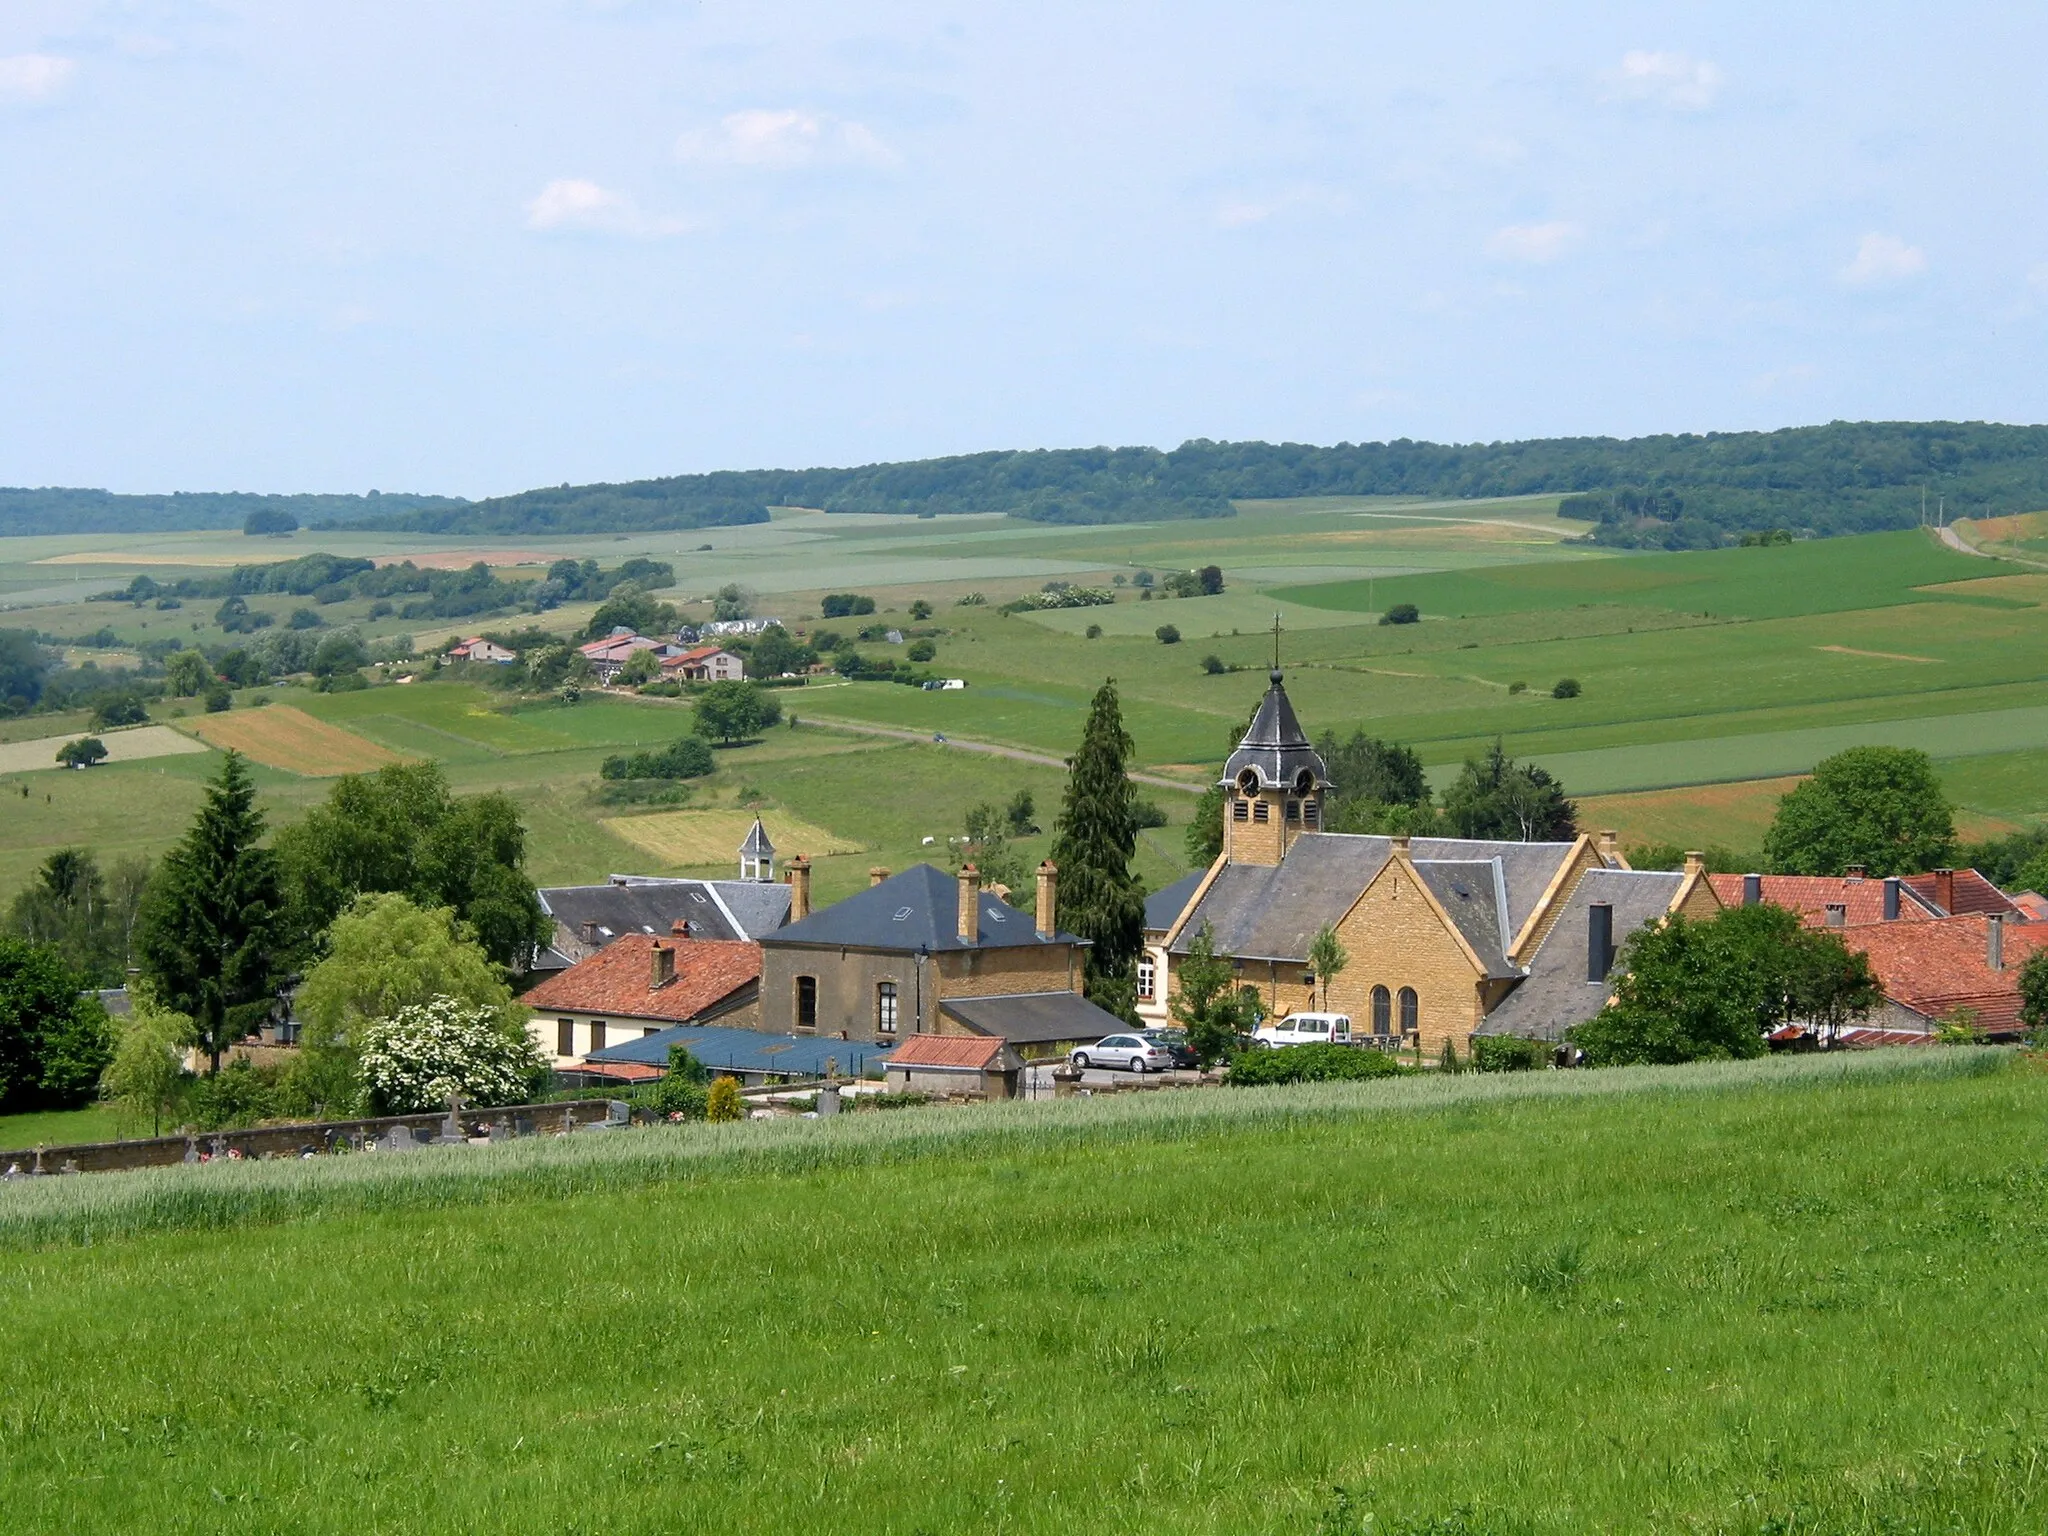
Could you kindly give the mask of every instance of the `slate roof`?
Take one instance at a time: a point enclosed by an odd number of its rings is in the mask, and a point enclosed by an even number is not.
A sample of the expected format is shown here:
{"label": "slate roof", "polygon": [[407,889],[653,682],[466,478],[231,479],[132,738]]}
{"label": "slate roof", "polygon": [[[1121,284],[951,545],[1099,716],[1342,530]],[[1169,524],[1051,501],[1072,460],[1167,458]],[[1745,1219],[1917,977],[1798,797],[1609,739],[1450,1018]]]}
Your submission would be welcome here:
{"label": "slate roof", "polygon": [[[751,942],[677,941],[636,934],[624,936],[589,958],[545,980],[520,999],[538,1013],[559,1012],[584,1013],[602,1017],[682,1022],[745,999],[743,995],[757,989],[761,968],[761,948]],[[654,951],[659,944],[675,950],[675,977],[657,989],[652,984]]]}
{"label": "slate roof", "polygon": [[1505,897],[1500,862],[1491,859],[1483,861],[1415,861],[1416,874],[1442,905],[1480,959],[1489,977],[1519,976],[1521,972],[1503,953],[1514,935],[1503,933]]}
{"label": "slate roof", "polygon": [[803,1077],[822,1075],[829,1059],[843,1075],[859,1075],[865,1066],[887,1061],[891,1047],[887,1043],[851,1042],[828,1036],[782,1035],[735,1027],[675,1026],[592,1053],[586,1060],[599,1064],[636,1063],[665,1067],[671,1045],[681,1045],[712,1071],[776,1074]]}
{"label": "slate roof", "polygon": [[[543,910],[558,923],[552,962],[545,953],[535,969],[559,970],[627,933],[668,936],[678,920],[690,923],[690,938],[732,941],[757,939],[785,924],[790,907],[790,887],[778,883],[729,880],[661,879],[616,875],[603,885],[544,888],[538,892]],[[580,933],[586,920],[598,924],[595,942],[585,946]]]}
{"label": "slate roof", "polygon": [[1269,687],[1241,743],[1225,764],[1222,783],[1233,784],[1246,769],[1254,770],[1263,788],[1292,786],[1300,773],[1307,770],[1318,788],[1329,787],[1327,767],[1308,742],[1284,689],[1280,670],[1271,671]]}
{"label": "slate roof", "polygon": [[951,998],[940,1001],[940,1011],[977,1034],[1000,1037],[1015,1045],[1047,1044],[1075,1040],[1092,1040],[1129,1028],[1125,1021],[1095,1005],[1077,993],[1066,991]]}
{"label": "slate roof", "polygon": [[[1300,836],[1277,868],[1232,864],[1223,869],[1171,949],[1182,954],[1205,922],[1212,926],[1215,951],[1240,958],[1305,961],[1308,944],[1321,925],[1337,922],[1392,856],[1392,840],[1384,836],[1321,833]],[[1505,907],[1494,919],[1493,949],[1497,953],[1518,934],[1572,849],[1572,843],[1521,843],[1416,837],[1409,851],[1420,872],[1425,864],[1499,863],[1497,898]],[[1466,930],[1468,942],[1486,929]],[[1473,942],[1483,957],[1487,949]]]}
{"label": "slate roof", "polygon": [[767,835],[761,818],[757,815],[739,851],[743,857],[771,857],[775,851]]}
{"label": "slate roof", "polygon": [[917,1067],[923,1069],[977,1071],[986,1071],[999,1066],[1006,1051],[1006,1041],[999,1037],[973,1036],[948,1036],[918,1033],[904,1040],[890,1055],[888,1065],[893,1068]]}
{"label": "slate roof", "polygon": [[[1884,922],[1883,879],[1765,875],[1760,877],[1762,900],[1800,913],[1806,927],[1825,927],[1828,904],[1843,904],[1848,927]],[[1905,881],[1901,883],[1898,921],[1924,921],[1940,916],[1930,898],[1924,899]],[[1725,908],[1742,905],[1745,874],[1711,874],[1707,879]]]}
{"label": "slate roof", "polygon": [[2019,974],[2031,953],[2048,945],[2048,930],[2036,924],[2004,923],[2002,971],[1991,971],[1988,958],[1989,916],[1972,914],[1916,923],[1875,924],[1844,933],[1845,943],[1866,955],[1888,999],[1934,1021],[1962,1006],[1976,1010],[1978,1027],[1996,1033],[2019,1029]]}
{"label": "slate roof", "polygon": [[1686,878],[1681,872],[1593,869],[1585,872],[1530,962],[1527,977],[1480,1024],[1474,1033],[1558,1041],[1570,1027],[1593,1017],[1610,999],[1615,971],[1606,982],[1588,982],[1589,906],[1604,901],[1613,907],[1612,939],[1617,949],[1636,931],[1668,913]]}
{"label": "slate roof", "polygon": [[1035,933],[1035,915],[1016,908],[984,889],[980,893],[980,943],[970,945],[958,937],[958,883],[955,876],[923,862],[761,938],[764,944],[840,947],[889,952],[944,951],[1022,947],[1050,944],[1081,945],[1086,941],[1063,931],[1046,940]]}
{"label": "slate roof", "polygon": [[1187,904],[1206,875],[1206,870],[1197,870],[1152,893],[1146,898],[1144,923],[1146,932],[1162,934],[1167,931]]}

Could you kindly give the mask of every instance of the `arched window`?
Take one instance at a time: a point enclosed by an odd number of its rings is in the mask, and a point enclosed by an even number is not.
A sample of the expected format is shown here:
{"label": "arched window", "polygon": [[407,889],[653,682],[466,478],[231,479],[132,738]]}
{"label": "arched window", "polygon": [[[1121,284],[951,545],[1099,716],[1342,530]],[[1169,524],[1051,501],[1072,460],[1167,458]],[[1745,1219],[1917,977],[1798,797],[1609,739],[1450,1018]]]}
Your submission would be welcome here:
{"label": "arched window", "polygon": [[1407,1034],[1417,1032],[1419,1025],[1419,1005],[1417,993],[1413,988],[1404,986],[1398,994],[1400,1026],[1402,1033]]}
{"label": "arched window", "polygon": [[1390,990],[1385,985],[1375,985],[1371,991],[1372,1031],[1375,1035],[1385,1036],[1391,1033],[1392,1016],[1391,1011],[1392,1000]]}

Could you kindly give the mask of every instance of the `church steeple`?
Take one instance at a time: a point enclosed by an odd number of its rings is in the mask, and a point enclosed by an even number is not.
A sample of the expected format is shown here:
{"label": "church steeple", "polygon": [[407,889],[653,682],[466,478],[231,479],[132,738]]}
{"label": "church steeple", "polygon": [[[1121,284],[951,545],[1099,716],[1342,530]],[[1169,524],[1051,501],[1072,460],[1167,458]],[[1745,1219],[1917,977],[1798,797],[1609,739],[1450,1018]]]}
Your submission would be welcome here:
{"label": "church steeple", "polygon": [[1270,685],[1241,743],[1225,764],[1224,849],[1232,862],[1277,865],[1297,836],[1321,830],[1322,799],[1330,787],[1325,763],[1306,737],[1284,688],[1283,676],[1277,665],[1270,674]]}

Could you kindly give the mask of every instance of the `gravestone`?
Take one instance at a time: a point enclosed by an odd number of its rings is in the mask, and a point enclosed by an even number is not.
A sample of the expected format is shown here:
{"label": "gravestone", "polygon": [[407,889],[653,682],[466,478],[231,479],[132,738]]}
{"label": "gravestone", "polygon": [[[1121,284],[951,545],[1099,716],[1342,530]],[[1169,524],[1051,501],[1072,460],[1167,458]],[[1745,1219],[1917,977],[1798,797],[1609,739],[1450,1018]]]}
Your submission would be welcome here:
{"label": "gravestone", "polygon": [[384,1136],[379,1139],[378,1150],[389,1152],[412,1151],[417,1145],[409,1128],[402,1125],[391,1126]]}
{"label": "gravestone", "polygon": [[489,1141],[494,1144],[510,1140],[513,1135],[513,1129],[502,1116],[489,1122],[487,1133]]}
{"label": "gravestone", "polygon": [[816,1112],[820,1117],[835,1116],[841,1112],[841,1093],[837,1085],[829,1084],[818,1091],[816,1098]]}

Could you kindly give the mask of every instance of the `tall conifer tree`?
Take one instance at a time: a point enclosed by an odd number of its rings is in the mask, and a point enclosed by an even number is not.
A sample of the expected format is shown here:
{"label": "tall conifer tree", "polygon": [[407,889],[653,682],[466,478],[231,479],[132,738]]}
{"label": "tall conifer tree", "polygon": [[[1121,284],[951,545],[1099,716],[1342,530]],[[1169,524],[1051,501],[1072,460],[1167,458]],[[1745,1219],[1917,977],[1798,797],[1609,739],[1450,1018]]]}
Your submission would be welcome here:
{"label": "tall conifer tree", "polygon": [[231,750],[187,837],[164,858],[146,896],[139,936],[142,967],[166,1005],[189,1016],[217,1074],[223,1051],[244,1036],[270,1002],[275,980],[282,899],[275,855],[258,844],[265,827],[245,759]]}
{"label": "tall conifer tree", "polygon": [[1130,1012],[1135,962],[1143,943],[1144,896],[1129,866],[1136,846],[1135,794],[1125,767],[1133,745],[1123,723],[1114,680],[1106,680],[1094,698],[1079,750],[1069,761],[1069,773],[1052,858],[1059,871],[1059,926],[1093,942],[1086,961],[1086,990],[1099,1004],[1121,1014]]}

